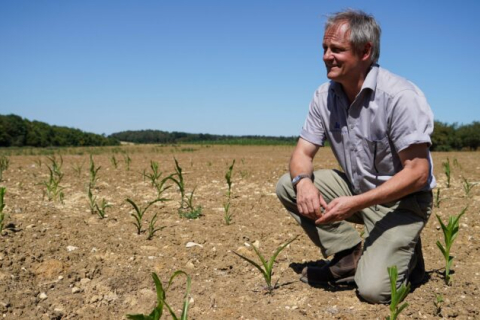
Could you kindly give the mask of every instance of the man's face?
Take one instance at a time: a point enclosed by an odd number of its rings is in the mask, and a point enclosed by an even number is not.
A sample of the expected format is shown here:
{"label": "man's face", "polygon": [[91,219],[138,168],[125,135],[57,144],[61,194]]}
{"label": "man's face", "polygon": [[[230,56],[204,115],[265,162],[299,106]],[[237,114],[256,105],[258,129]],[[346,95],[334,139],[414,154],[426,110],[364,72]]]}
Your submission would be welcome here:
{"label": "man's face", "polygon": [[348,27],[347,23],[340,24],[335,25],[326,30],[323,41],[323,49],[324,51],[323,58],[327,71],[327,77],[332,80],[342,84],[347,83],[350,81],[356,81],[361,71],[361,58],[354,52],[350,42]]}

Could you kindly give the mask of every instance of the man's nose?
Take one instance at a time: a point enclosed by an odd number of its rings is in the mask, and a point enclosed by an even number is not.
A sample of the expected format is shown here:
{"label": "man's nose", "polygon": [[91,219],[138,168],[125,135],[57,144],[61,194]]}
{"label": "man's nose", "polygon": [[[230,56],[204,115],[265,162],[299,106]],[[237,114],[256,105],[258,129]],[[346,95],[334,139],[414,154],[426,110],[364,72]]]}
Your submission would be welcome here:
{"label": "man's nose", "polygon": [[324,61],[333,60],[333,58],[332,51],[328,48],[326,49],[324,49],[323,58]]}

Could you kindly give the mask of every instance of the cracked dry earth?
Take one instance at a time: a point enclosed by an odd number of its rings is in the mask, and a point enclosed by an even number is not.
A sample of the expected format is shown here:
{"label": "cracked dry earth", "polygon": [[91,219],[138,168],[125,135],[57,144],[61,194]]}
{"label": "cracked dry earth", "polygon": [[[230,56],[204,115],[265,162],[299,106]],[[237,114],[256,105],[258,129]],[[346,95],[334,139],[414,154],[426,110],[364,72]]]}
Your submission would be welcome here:
{"label": "cracked dry earth", "polygon": [[[293,146],[159,146],[150,145],[109,148],[63,149],[55,151],[63,155],[63,170],[64,203],[45,198],[42,182],[48,178],[47,159],[42,150],[24,151],[32,155],[9,155],[10,165],[0,184],[8,189],[5,196],[6,228],[0,238],[0,315],[7,319],[124,319],[127,313],[150,313],[156,302],[156,295],[151,273],[156,272],[165,285],[175,270],[184,270],[192,277],[189,319],[383,319],[390,313],[387,305],[373,305],[359,301],[352,287],[312,287],[299,281],[299,270],[307,263],[321,259],[319,252],[283,208],[275,196],[276,181],[286,170]],[[445,221],[468,205],[467,213],[461,218],[459,235],[452,248],[454,276],[452,285],[447,286],[443,280],[444,260],[435,243],[443,238],[437,218],[432,216],[423,233],[424,253],[428,275],[425,282],[405,298],[409,305],[400,316],[405,319],[428,319],[443,318],[480,319],[480,218],[479,214],[480,186],[473,187],[468,197],[464,192],[462,176],[472,183],[480,182],[480,152],[459,153],[433,153],[435,173],[441,193],[441,206],[433,211]],[[147,233],[137,235],[131,214],[134,209],[125,199],[130,198],[142,207],[156,198],[156,192],[142,174],[145,169],[149,173],[151,160],[157,161],[164,176],[174,172],[174,156],[178,160],[184,172],[187,193],[196,187],[193,199],[195,204],[202,206],[203,216],[195,220],[180,218],[178,212],[180,196],[176,187],[169,188],[163,196],[173,200],[152,205],[145,214],[144,230],[154,214],[158,214],[157,227],[165,227],[147,241]],[[278,281],[278,286],[271,295],[265,291],[263,278],[255,268],[235,255],[234,251],[256,260],[253,250],[246,243],[255,243],[268,257],[279,245],[298,235],[298,239],[281,252],[274,267],[274,281]],[[89,181],[89,153],[100,168],[98,172],[99,179],[93,191],[98,200],[105,198],[111,205],[104,220],[90,212],[86,188]],[[232,201],[233,223],[227,226],[223,220],[223,205],[227,188],[224,176],[234,158],[236,162],[233,172]],[[185,277],[176,277],[167,293],[167,301],[176,312],[181,309],[185,290]],[[323,148],[315,158],[315,168],[338,168],[330,148]],[[451,187],[446,189],[446,178],[441,165],[448,157],[452,165]],[[126,170],[123,152],[131,158],[130,171]],[[434,303],[440,293],[445,301],[437,308]],[[110,160],[113,154],[119,161],[117,170]]]}

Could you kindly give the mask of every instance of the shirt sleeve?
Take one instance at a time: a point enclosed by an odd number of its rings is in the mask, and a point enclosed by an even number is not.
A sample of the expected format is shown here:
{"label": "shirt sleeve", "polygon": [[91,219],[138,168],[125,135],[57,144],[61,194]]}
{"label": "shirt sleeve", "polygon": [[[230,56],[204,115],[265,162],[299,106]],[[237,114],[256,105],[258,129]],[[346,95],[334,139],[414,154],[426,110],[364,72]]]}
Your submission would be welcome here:
{"label": "shirt sleeve", "polygon": [[420,92],[411,89],[407,89],[400,92],[392,98],[392,106],[390,120],[390,137],[398,153],[411,145],[425,143],[431,146],[431,135],[433,131],[433,115],[424,95]]}
{"label": "shirt sleeve", "polygon": [[315,94],[309,107],[309,111],[306,119],[301,131],[300,137],[305,140],[319,146],[323,146],[325,139],[325,129],[322,120],[318,98],[319,97]]}

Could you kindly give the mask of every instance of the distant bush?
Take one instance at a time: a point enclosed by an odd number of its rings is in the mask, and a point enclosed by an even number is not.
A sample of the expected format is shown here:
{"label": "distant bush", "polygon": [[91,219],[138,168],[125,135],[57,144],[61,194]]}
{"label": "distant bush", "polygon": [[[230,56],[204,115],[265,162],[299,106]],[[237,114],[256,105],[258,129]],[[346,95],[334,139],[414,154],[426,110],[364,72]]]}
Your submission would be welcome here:
{"label": "distant bush", "polygon": [[431,150],[436,151],[441,151],[464,150],[464,149],[471,150],[477,150],[480,145],[480,122],[476,121],[470,124],[464,125],[441,123],[443,122],[435,121],[433,134],[432,135],[432,143]]}

